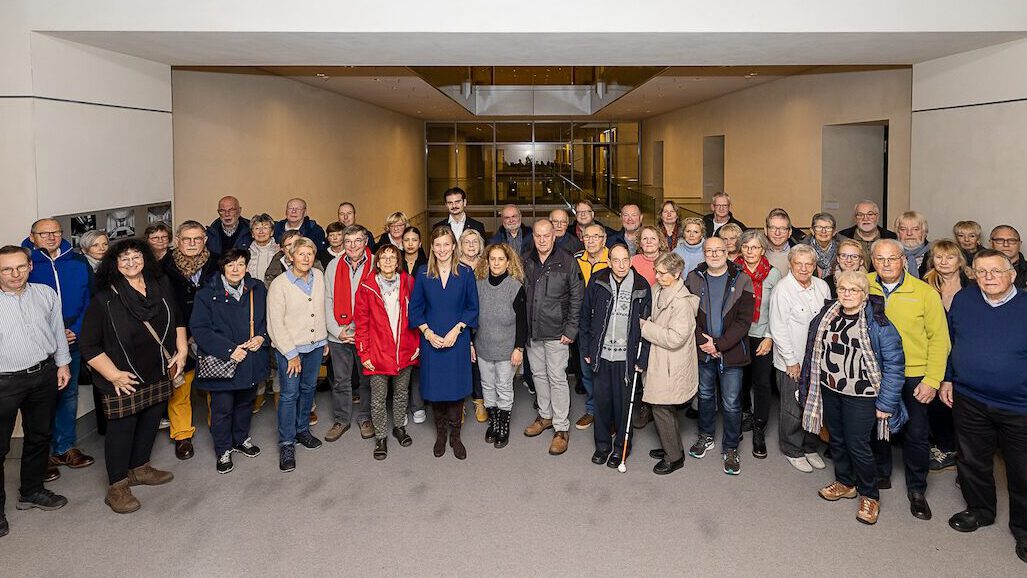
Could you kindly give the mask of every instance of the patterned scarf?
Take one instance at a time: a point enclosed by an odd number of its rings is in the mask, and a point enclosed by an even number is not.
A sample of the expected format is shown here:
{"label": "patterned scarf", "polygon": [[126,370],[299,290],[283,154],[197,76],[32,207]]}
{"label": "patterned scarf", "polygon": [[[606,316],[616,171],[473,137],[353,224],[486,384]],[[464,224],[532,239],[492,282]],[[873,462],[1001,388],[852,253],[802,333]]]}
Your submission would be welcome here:
{"label": "patterned scarf", "polygon": [[772,266],[765,256],[761,258],[755,271],[750,271],[746,265],[743,257],[739,256],[733,261],[752,279],[755,303],[754,306],[753,323],[757,323],[760,318],[760,313],[762,298],[762,285],[772,270]]}
{"label": "patterned scarf", "polygon": [[822,248],[817,240],[811,236],[809,244],[813,249],[816,254],[817,260],[817,267],[823,277],[833,275],[836,262],[836,254],[839,243],[836,239],[832,239],[827,248]]}
{"label": "patterned scarf", "polygon": [[671,250],[676,247],[681,239],[681,233],[680,222],[676,222],[670,234],[666,233],[666,228],[661,222],[661,231],[665,236],[667,240],[668,246]]}
{"label": "patterned scarf", "polygon": [[[813,345],[812,357],[809,362],[809,379],[806,400],[802,417],[802,425],[805,430],[812,433],[820,433],[823,423],[823,402],[820,383],[821,360],[824,354],[825,338],[832,321],[840,315],[842,310],[841,303],[836,301],[824,314],[816,330]],[[859,336],[858,338],[866,366],[867,376],[877,396],[880,391],[882,376],[881,370],[873,351],[868,327],[866,308],[862,307],[859,312],[857,327]],[[886,426],[883,431],[888,432]]]}
{"label": "patterned scarf", "polygon": [[210,252],[205,246],[201,253],[195,256],[190,257],[186,256],[176,248],[172,250],[172,257],[175,265],[185,278],[191,278],[205,265],[210,257]]}

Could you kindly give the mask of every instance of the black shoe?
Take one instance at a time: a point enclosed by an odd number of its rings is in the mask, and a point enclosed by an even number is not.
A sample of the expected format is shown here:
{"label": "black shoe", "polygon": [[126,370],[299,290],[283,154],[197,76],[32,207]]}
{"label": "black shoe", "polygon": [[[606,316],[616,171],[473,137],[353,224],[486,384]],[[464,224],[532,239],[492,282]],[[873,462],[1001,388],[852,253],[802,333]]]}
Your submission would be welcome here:
{"label": "black shoe", "polygon": [[194,455],[194,447],[191,438],[187,439],[175,440],[175,455],[180,460],[186,460],[191,459]]}
{"label": "black shoe", "polygon": [[249,458],[256,458],[261,452],[260,448],[252,443],[251,439],[248,438],[240,444],[233,446],[233,451],[239,452]]}
{"label": "black shoe", "polygon": [[234,466],[231,456],[232,451],[227,451],[216,461],[216,469],[219,474],[227,474],[233,470]]}
{"label": "black shoe", "polygon": [[580,379],[576,381],[575,386],[575,393],[579,395],[587,395],[587,392],[582,383]]}
{"label": "black shoe", "polygon": [[930,520],[932,517],[932,513],[924,494],[917,492],[910,492],[908,496],[910,503],[910,511],[913,516],[922,520]]}
{"label": "black shoe", "polygon": [[622,455],[615,453],[611,453],[606,463],[607,467],[615,469],[622,463]]}
{"label": "black shoe", "polygon": [[593,455],[591,459],[592,463],[598,465],[602,465],[606,463],[610,453],[602,450],[596,450]]}
{"label": "black shoe", "polygon": [[758,459],[764,459],[768,456],[765,438],[765,431],[762,426],[754,426],[753,432],[752,449],[752,456]]}
{"label": "black shoe", "polygon": [[684,463],[684,454],[681,458],[673,462],[668,462],[661,458],[653,468],[653,473],[659,475],[667,475],[683,467]]}
{"label": "black shoe", "polygon": [[649,456],[654,459],[663,460],[666,454],[662,448],[657,448],[659,449],[654,449],[649,451]]}
{"label": "black shoe", "polygon": [[9,532],[9,523],[4,513],[0,511],[0,537],[6,536]]}
{"label": "black shoe", "polygon": [[310,433],[308,430],[304,432],[298,432],[296,435],[296,441],[302,445],[305,449],[313,450],[322,446],[322,442]]}
{"label": "black shoe", "polygon": [[891,489],[892,486],[890,478],[881,478],[877,480],[877,490],[884,490]]}
{"label": "black shoe", "polygon": [[[1017,541],[1015,551],[1017,555],[1023,562],[1027,563],[1027,539],[1021,539]],[[2,528],[1,524],[0,528]]]}
{"label": "black shoe", "polygon": [[279,467],[282,472],[291,472],[296,469],[295,452],[295,447],[292,445],[283,445],[280,449],[280,460]]}
{"label": "black shoe", "polygon": [[992,525],[995,520],[986,520],[979,518],[972,510],[965,510],[952,515],[948,521],[949,526],[955,530],[961,532],[972,532],[981,527]]}
{"label": "black shoe", "polygon": [[486,411],[488,415],[488,424],[489,424],[485,433],[485,440],[487,444],[494,444],[497,436],[498,407],[486,407]]}
{"label": "black shoe", "polygon": [[394,427],[392,432],[394,436],[402,447],[409,447],[412,443],[412,438],[408,435],[404,426]]}
{"label": "black shoe", "polygon": [[47,469],[43,479],[43,483],[49,483],[55,481],[61,477],[60,470],[55,466],[49,466]]}
{"label": "black shoe", "polygon": [[19,510],[27,510],[31,508],[36,508],[48,511],[56,510],[66,505],[68,501],[65,497],[54,493],[44,488],[29,496],[19,496],[16,508]]}
{"label": "black shoe", "polygon": [[699,415],[699,412],[690,406],[685,410],[685,416],[690,419],[698,419]]}
{"label": "black shoe", "polygon": [[496,439],[493,446],[498,449],[506,446],[509,440],[511,412],[506,410],[497,409],[497,426]]}
{"label": "black shoe", "polygon": [[752,413],[748,412],[743,412],[741,422],[741,432],[748,432],[753,430],[753,418]]}
{"label": "black shoe", "polygon": [[383,460],[387,458],[387,438],[376,439],[373,455],[374,459],[379,461]]}

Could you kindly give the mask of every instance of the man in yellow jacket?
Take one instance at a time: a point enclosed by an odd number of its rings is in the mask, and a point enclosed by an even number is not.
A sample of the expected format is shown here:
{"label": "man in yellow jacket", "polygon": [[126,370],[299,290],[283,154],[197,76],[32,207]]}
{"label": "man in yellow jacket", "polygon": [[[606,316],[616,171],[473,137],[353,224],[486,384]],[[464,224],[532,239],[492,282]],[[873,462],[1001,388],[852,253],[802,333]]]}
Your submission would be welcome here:
{"label": "man in yellow jacket", "polygon": [[[906,377],[902,397],[910,418],[905,428],[903,454],[907,494],[912,515],[925,521],[931,519],[931,511],[925,496],[930,459],[928,406],[934,399],[945,373],[950,344],[945,311],[938,292],[906,271],[907,264],[902,245],[892,239],[881,239],[872,244],[871,253],[875,273],[868,274],[871,295],[878,295],[885,299],[885,312],[900,334],[906,361],[905,373]],[[879,488],[889,488],[892,467],[891,448],[887,441],[875,444],[878,468]]]}

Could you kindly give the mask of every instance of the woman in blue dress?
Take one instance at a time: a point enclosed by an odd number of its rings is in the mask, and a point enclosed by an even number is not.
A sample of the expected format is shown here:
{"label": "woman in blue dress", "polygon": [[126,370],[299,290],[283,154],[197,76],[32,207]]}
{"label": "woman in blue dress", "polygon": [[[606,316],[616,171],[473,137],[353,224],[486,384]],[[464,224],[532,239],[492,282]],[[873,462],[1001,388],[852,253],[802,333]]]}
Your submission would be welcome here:
{"label": "woman in blue dress", "polygon": [[436,457],[444,456],[447,437],[457,459],[466,459],[466,450],[460,439],[463,400],[471,393],[471,347],[470,329],[477,328],[478,300],[476,281],[472,270],[458,261],[456,254],[456,239],[449,225],[436,227],[431,235],[430,252],[427,266],[416,272],[416,281],[409,308],[409,325],[421,331],[421,395],[431,403],[437,436],[433,451]]}

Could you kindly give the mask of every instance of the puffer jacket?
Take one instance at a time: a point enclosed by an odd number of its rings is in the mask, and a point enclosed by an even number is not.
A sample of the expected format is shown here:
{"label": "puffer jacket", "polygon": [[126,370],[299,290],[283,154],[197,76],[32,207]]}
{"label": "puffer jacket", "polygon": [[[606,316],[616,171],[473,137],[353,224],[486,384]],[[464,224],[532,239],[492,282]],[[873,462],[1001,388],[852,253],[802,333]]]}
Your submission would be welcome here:
{"label": "puffer jacket", "polygon": [[[740,271],[736,265],[729,261],[726,265],[728,278],[726,286],[726,294],[723,309],[723,330],[721,336],[712,339],[717,351],[721,353],[720,361],[724,367],[741,367],[749,364],[751,360],[747,336],[752,320],[754,308],[754,299],[752,281],[748,275]],[[706,277],[708,269],[708,263],[702,263],[687,276],[685,283],[690,292],[700,298],[695,332],[697,348],[706,342],[703,333],[709,334],[710,317],[710,302]],[[707,354],[698,350],[699,360],[707,359]]]}
{"label": "puffer jacket", "polygon": [[[614,303],[612,270],[604,269],[594,275],[586,290],[582,304],[581,321],[579,336],[579,348],[591,361],[590,365],[593,371],[598,371],[600,355]],[[638,273],[634,271],[631,292],[631,304],[628,317],[629,325],[627,335],[627,357],[625,365],[625,385],[630,386],[635,366],[645,370],[649,359],[650,343],[642,338],[639,320],[649,316],[652,305],[650,289],[646,280]]]}
{"label": "puffer jacket", "polygon": [[376,276],[372,275],[362,280],[356,292],[354,313],[355,321],[355,345],[361,361],[371,360],[374,370],[361,367],[365,375],[397,375],[401,369],[418,364],[415,356],[418,352],[420,341],[419,331],[409,327],[408,318],[409,303],[415,280],[404,272],[399,272],[400,277],[399,290],[399,338],[398,343],[394,336]]}
{"label": "puffer jacket", "polygon": [[545,263],[541,263],[536,252],[531,252],[524,260],[525,286],[527,300],[529,340],[559,340],[562,335],[576,340],[579,329],[579,320],[584,290],[584,285],[580,268],[571,254],[555,247]]}

